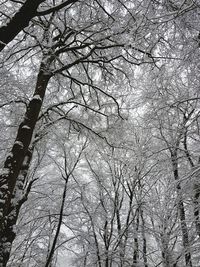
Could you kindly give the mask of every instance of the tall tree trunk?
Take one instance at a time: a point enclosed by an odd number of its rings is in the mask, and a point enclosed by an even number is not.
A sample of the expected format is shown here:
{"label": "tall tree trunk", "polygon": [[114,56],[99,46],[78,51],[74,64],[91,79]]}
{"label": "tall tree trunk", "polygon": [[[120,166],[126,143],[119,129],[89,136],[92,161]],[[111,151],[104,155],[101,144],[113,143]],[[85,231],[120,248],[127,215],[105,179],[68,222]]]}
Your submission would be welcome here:
{"label": "tall tree trunk", "polygon": [[53,257],[55,250],[56,244],[59,236],[60,230],[62,223],[64,207],[65,204],[66,194],[68,179],[68,177],[65,181],[65,182],[62,198],[62,203],[61,203],[59,219],[55,235],[52,246],[51,247],[50,251],[47,257],[46,264],[45,262],[45,267],[50,267],[52,262]]}
{"label": "tall tree trunk", "polygon": [[[193,211],[194,216],[196,231],[197,234],[200,238],[200,208],[199,204],[200,200],[200,185],[199,183],[195,183],[193,187],[193,202],[194,208],[193,206],[194,213]],[[187,130],[185,130],[184,137],[184,142],[183,140],[185,154],[189,164],[190,164],[192,170],[195,166],[195,165],[192,159],[188,149],[187,142]]]}
{"label": "tall tree trunk", "polygon": [[108,228],[108,223],[107,218],[104,225],[104,235],[103,235],[105,250],[105,267],[109,267],[109,243]]}
{"label": "tall tree trunk", "polygon": [[195,184],[193,189],[194,195],[193,199],[194,211],[194,218],[195,222],[196,232],[200,239],[200,210],[199,212],[200,206],[200,186],[199,184]]}
{"label": "tall tree trunk", "polygon": [[[7,223],[6,223],[2,238],[2,242],[0,242],[0,251],[4,251],[4,256],[3,256],[5,264],[6,266],[6,263],[9,259],[11,247],[16,235],[15,232],[15,227],[19,214],[20,209],[23,203],[26,201],[32,185],[32,182],[30,182],[26,190],[26,192],[24,192],[24,185],[27,177],[28,171],[30,164],[32,158],[33,148],[28,151],[28,152],[25,158],[25,160],[23,164],[22,169],[18,178],[14,192],[7,218]],[[4,243],[4,239],[7,243],[11,244],[10,245],[7,250],[3,250],[3,248],[7,245]]]}
{"label": "tall tree trunk", "polygon": [[182,198],[181,185],[180,185],[178,169],[178,160],[177,149],[176,149],[172,152],[171,150],[171,157],[173,170],[174,178],[177,183],[176,188],[178,199],[178,207],[179,217],[181,225],[182,239],[184,251],[186,267],[192,267],[192,262],[190,250],[189,237],[188,230],[186,222],[185,210],[184,205]]}
{"label": "tall tree trunk", "polygon": [[119,251],[120,265],[118,266],[122,267],[124,263],[124,258],[125,254],[123,241],[122,230],[122,228],[120,214],[119,199],[118,192],[114,193],[116,194],[115,199],[116,211],[117,227],[118,234],[119,240]]}
{"label": "tall tree trunk", "polygon": [[138,209],[135,211],[137,212],[136,217],[135,227],[134,240],[134,245],[133,260],[133,266],[137,266],[139,257],[139,248],[138,233],[140,220],[139,219],[140,214],[139,213],[139,206]]}
{"label": "tall tree trunk", "polygon": [[163,232],[159,235],[161,236],[162,248],[162,263],[163,267],[172,267],[172,261],[169,249],[169,238],[170,238],[168,234],[166,232],[166,227],[165,225]]}
{"label": "tall tree trunk", "polygon": [[[13,146],[11,150],[4,163],[4,167],[3,172],[0,176],[0,266],[5,267],[8,260],[8,256],[11,248],[11,244],[9,240],[5,236],[9,237],[11,233],[7,225],[9,224],[8,219],[10,211],[12,210],[11,205],[12,198],[14,197],[15,192],[16,184],[18,180],[20,172],[24,168],[22,168],[25,157],[27,155],[28,149],[30,145],[33,133],[41,108],[45,93],[49,80],[52,76],[46,70],[46,65],[43,63],[41,63],[39,73],[37,77],[37,81],[35,91],[31,100],[28,106],[22,122],[19,126],[16,138]],[[50,64],[50,58],[49,61]],[[20,179],[19,182],[20,185]]]}
{"label": "tall tree trunk", "polygon": [[142,206],[140,206],[139,211],[140,211],[141,223],[142,233],[143,245],[142,254],[144,263],[144,267],[148,267],[147,252],[147,243],[145,233],[145,222],[143,212]]}

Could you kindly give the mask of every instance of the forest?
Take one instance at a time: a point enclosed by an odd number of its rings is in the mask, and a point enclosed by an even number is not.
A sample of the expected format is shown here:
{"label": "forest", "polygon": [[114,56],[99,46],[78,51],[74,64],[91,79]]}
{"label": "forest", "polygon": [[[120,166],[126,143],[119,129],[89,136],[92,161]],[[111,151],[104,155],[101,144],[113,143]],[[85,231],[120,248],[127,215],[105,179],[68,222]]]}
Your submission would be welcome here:
{"label": "forest", "polygon": [[200,0],[0,0],[0,267],[200,267],[200,46]]}

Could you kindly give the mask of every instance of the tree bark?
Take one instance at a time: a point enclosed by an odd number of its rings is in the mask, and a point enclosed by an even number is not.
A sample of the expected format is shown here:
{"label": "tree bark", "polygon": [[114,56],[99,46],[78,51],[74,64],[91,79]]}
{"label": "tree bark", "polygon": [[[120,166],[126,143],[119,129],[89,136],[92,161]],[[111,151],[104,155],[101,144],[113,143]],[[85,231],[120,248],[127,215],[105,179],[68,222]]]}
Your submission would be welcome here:
{"label": "tree bark", "polygon": [[43,2],[45,1],[43,0],[27,0],[22,6],[19,10],[14,16],[7,24],[7,25],[0,27],[0,51],[2,51],[6,45],[14,39],[20,31],[21,31],[26,27],[27,27],[31,19],[36,15],[38,6]]}
{"label": "tree bark", "polygon": [[[28,193],[29,193],[31,188],[32,182],[30,182],[28,187],[27,188],[26,193],[23,194],[24,188],[24,184],[27,177],[28,171],[32,157],[33,152],[33,148],[29,150],[26,156],[25,162],[23,163],[23,167],[18,178],[16,185],[15,192],[14,192],[12,200],[9,211],[9,215],[7,217],[7,223],[4,230],[2,238],[2,242],[0,242],[0,252],[1,250],[4,254],[3,255],[4,263],[2,264],[6,265],[6,264],[9,259],[10,255],[11,247],[16,235],[14,226],[15,227],[19,214],[20,209],[22,205],[27,199]],[[9,243],[10,245],[7,250],[2,249],[6,246],[5,242]]]}
{"label": "tree bark", "polygon": [[[28,151],[29,145],[30,145],[34,129],[40,112],[45,93],[51,74],[45,71],[45,64],[41,63],[36,85],[35,91],[33,97],[28,106],[22,122],[19,126],[16,138],[13,146],[11,150],[4,163],[4,167],[3,172],[0,176],[0,244],[4,244],[0,246],[0,266],[6,266],[8,250],[10,254],[11,244],[9,239],[5,238],[5,232],[8,237],[11,233],[13,239],[14,235],[10,232],[9,234],[10,228],[8,228],[9,221],[8,219],[10,211],[12,210],[11,205],[11,201],[14,196],[14,192],[17,180],[22,169],[23,163]],[[7,228],[8,232],[6,232]]]}

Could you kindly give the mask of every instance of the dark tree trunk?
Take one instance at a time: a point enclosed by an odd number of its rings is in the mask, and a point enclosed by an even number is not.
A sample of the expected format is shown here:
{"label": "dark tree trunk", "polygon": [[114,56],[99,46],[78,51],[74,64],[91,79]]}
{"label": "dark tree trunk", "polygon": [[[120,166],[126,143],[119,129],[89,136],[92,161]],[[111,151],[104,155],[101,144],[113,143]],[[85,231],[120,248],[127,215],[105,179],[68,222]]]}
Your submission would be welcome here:
{"label": "dark tree trunk", "polygon": [[2,51],[6,45],[14,39],[20,31],[21,31],[26,27],[27,27],[30,21],[36,14],[38,6],[43,2],[45,1],[43,0],[27,0],[22,6],[19,10],[14,16],[7,24],[7,25],[0,27],[0,51]]}
{"label": "dark tree trunk", "polygon": [[[28,151],[31,141],[33,133],[38,117],[40,111],[47,86],[51,75],[45,71],[45,66],[42,62],[40,69],[37,79],[36,88],[32,99],[29,103],[28,107],[23,120],[18,129],[17,136],[11,151],[7,157],[4,164],[4,170],[0,177],[0,245],[0,266],[6,266],[8,251],[10,252],[11,244],[9,240],[13,239],[14,237],[13,233],[10,232],[9,223],[9,213],[13,210],[11,205],[11,201],[14,196],[17,180],[18,182],[19,175],[23,168],[23,163]],[[12,237],[8,236],[12,234]],[[10,238],[8,238],[7,240],[6,236]]]}
{"label": "dark tree trunk", "polygon": [[62,223],[64,207],[65,204],[66,194],[68,180],[69,176],[65,181],[65,184],[62,197],[62,201],[60,211],[59,219],[58,224],[55,235],[52,246],[48,255],[47,258],[46,262],[45,267],[50,267],[51,265],[56,246],[57,241],[59,236],[60,230]]}
{"label": "dark tree trunk", "polygon": [[139,246],[138,233],[140,220],[139,219],[139,206],[136,212],[137,212],[136,218],[135,229],[134,244],[133,260],[133,266],[137,266],[139,257]]}
{"label": "dark tree trunk", "polygon": [[197,234],[199,237],[200,239],[200,217],[199,213],[200,201],[200,186],[199,184],[195,184],[197,185],[194,185],[194,197],[193,201],[194,207],[194,215],[196,230]]}
{"label": "dark tree trunk", "polygon": [[178,208],[180,223],[181,223],[182,239],[184,249],[185,261],[187,267],[192,267],[192,262],[190,250],[189,237],[188,228],[186,222],[185,210],[184,205],[182,198],[181,187],[179,180],[178,164],[178,160],[177,149],[175,149],[171,154],[172,163],[174,178],[177,183],[176,189],[178,198]]}
{"label": "dark tree trunk", "polygon": [[109,267],[109,243],[108,228],[108,222],[106,219],[104,226],[104,235],[103,235],[105,250],[105,267]]}
{"label": "dark tree trunk", "polygon": [[144,267],[148,267],[147,252],[147,242],[145,234],[145,221],[144,219],[142,205],[140,208],[141,225],[142,229],[142,233],[143,245],[142,252],[144,263]]}
{"label": "dark tree trunk", "polygon": [[[197,234],[200,238],[200,218],[199,213],[200,213],[199,209],[200,193],[200,184],[196,183],[193,188],[193,196],[194,212],[194,216],[196,231]],[[188,149],[187,142],[187,131],[185,131],[183,145],[184,143],[184,149],[186,156],[187,159],[192,169],[196,166],[195,165],[192,159]]]}
{"label": "dark tree trunk", "polygon": [[[9,212],[9,214],[7,218],[7,223],[6,223],[2,238],[2,242],[0,242],[0,251],[4,251],[4,256],[3,254],[4,263],[2,264],[6,265],[6,264],[9,259],[11,246],[16,236],[14,227],[15,227],[18,217],[20,209],[22,205],[27,199],[28,193],[29,193],[31,188],[32,182],[30,182],[28,187],[27,188],[25,193],[24,190],[24,184],[26,180],[30,163],[32,158],[33,148],[28,151],[28,152],[25,158],[25,160],[23,164],[23,167],[18,178],[10,207],[8,214]],[[7,250],[4,250],[5,245],[4,240],[8,243],[10,244],[10,245]],[[20,194],[20,197],[16,196]]]}

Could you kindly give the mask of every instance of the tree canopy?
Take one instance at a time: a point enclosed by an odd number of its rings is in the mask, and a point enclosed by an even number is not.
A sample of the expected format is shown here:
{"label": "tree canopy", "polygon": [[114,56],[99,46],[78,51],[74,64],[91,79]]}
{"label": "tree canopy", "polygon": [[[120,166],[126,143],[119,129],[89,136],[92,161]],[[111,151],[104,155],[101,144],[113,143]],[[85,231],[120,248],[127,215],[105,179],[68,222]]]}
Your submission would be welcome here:
{"label": "tree canopy", "polygon": [[0,267],[30,266],[61,267],[68,266],[99,267],[181,267],[194,267],[200,264],[200,192],[199,169],[200,157],[199,116],[200,112],[199,81],[199,2],[195,0],[174,1],[170,0],[139,0],[135,1],[125,0],[24,0],[16,1],[7,0],[0,2],[0,76],[0,103],[1,147],[0,160],[1,164],[0,181]]}

